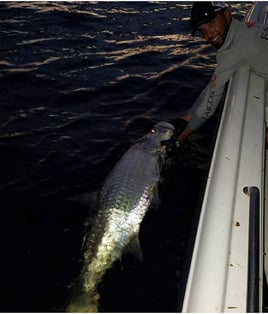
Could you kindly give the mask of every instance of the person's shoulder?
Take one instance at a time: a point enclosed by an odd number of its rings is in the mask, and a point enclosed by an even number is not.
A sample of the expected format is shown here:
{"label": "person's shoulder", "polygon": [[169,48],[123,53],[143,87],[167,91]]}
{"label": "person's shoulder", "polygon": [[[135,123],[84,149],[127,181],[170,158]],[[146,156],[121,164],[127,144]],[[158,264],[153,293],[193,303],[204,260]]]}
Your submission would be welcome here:
{"label": "person's shoulder", "polygon": [[242,27],[242,29],[245,25],[245,23],[241,22],[241,21],[235,18],[232,18],[231,26],[232,25],[234,27]]}
{"label": "person's shoulder", "polygon": [[233,17],[232,24],[233,22],[235,26],[236,25],[239,28],[245,30],[250,30],[261,31],[265,28],[263,26],[256,23],[257,22],[245,21],[247,22],[240,21],[234,18]]}
{"label": "person's shoulder", "polygon": [[233,19],[232,24],[233,22],[233,28],[234,32],[238,35],[236,37],[241,39],[245,37],[246,38],[251,37],[249,38],[254,39],[254,37],[258,38],[260,33],[263,32],[263,27],[253,22],[243,22],[236,19]]}

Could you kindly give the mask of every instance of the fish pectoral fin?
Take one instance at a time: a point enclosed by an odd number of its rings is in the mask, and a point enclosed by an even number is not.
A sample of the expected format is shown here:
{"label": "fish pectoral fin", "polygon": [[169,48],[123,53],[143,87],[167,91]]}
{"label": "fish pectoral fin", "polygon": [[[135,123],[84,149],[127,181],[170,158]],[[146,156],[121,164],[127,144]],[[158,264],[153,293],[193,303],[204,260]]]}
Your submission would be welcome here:
{"label": "fish pectoral fin", "polygon": [[128,253],[137,257],[138,260],[141,261],[143,260],[143,255],[139,240],[138,235],[134,237],[126,247],[124,250],[125,253]]}

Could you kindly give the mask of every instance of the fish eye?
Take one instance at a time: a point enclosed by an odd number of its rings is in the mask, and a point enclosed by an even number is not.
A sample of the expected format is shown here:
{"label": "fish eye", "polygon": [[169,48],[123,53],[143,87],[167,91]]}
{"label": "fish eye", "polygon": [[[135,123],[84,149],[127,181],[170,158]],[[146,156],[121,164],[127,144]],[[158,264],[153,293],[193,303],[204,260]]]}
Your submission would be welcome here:
{"label": "fish eye", "polygon": [[156,129],[154,127],[152,130],[151,128],[151,133],[155,133],[156,131]]}

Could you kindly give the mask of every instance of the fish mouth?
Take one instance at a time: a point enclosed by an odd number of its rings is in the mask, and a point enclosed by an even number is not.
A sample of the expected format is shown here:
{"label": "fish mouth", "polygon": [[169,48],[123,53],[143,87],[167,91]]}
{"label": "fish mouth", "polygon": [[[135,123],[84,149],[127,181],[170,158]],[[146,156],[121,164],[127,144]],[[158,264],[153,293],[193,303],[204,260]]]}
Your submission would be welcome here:
{"label": "fish mouth", "polygon": [[174,148],[175,147],[176,147],[177,140],[176,139],[175,135],[172,135],[169,139],[160,141],[160,145],[164,147],[168,150],[170,150]]}

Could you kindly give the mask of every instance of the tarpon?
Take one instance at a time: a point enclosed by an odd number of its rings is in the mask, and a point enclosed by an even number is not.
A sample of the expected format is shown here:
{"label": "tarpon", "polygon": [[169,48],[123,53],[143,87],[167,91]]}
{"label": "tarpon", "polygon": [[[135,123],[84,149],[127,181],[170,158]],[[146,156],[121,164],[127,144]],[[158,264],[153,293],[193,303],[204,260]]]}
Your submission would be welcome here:
{"label": "tarpon", "polygon": [[160,122],[155,125],[151,131],[133,145],[121,158],[105,181],[100,191],[98,201],[98,213],[91,229],[85,236],[83,262],[82,268],[69,303],[67,307],[67,312],[97,312],[99,295],[97,289],[105,273],[112,265],[117,260],[122,256],[124,250],[130,247],[140,249],[139,240],[139,233],[140,225],[151,202],[157,195],[157,188],[160,177],[160,172],[165,156],[166,151],[164,142],[170,140],[174,133],[174,127],[170,123],[164,122]]}

